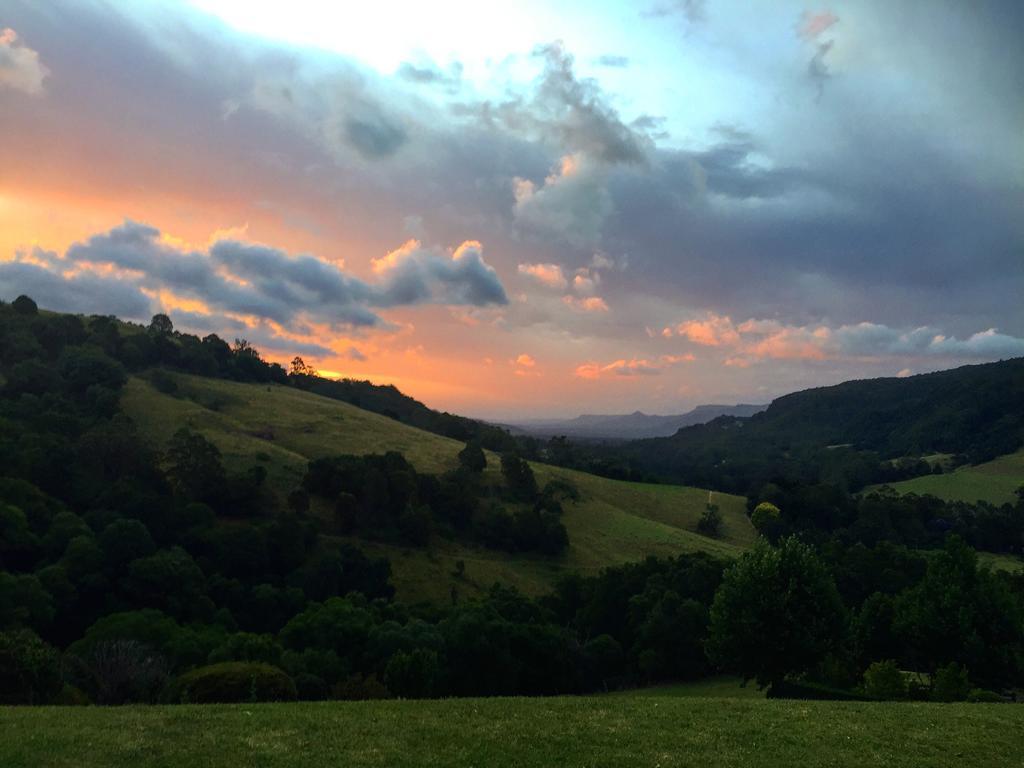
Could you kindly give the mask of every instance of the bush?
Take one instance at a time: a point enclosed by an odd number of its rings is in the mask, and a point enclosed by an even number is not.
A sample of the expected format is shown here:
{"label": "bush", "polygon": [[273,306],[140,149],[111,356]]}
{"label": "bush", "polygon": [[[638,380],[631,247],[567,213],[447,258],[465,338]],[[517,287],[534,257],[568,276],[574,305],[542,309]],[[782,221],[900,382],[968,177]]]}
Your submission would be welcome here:
{"label": "bush", "polygon": [[31,630],[20,629],[0,633],[0,704],[45,704],[58,694],[62,686],[59,657],[56,650],[44,642]]}
{"label": "bush", "polygon": [[320,677],[309,673],[303,672],[294,677],[298,698],[301,701],[321,701],[327,699],[330,692],[329,687],[325,681]]}
{"label": "bush", "polygon": [[166,683],[168,676],[168,664],[164,657],[149,646],[132,639],[98,640],[84,648],[75,648],[65,657],[66,672],[73,683],[84,689],[96,704],[117,705],[129,703],[149,703],[155,701]]}
{"label": "bush", "polygon": [[698,532],[709,537],[716,538],[720,535],[722,520],[721,514],[717,505],[707,504],[705,509],[697,525]]}
{"label": "bush", "polygon": [[967,701],[973,703],[1004,703],[1008,700],[998,693],[994,691],[978,688],[974,688],[969,693],[967,697]]}
{"label": "bush", "polygon": [[224,662],[195,669],[180,676],[170,684],[163,698],[169,703],[228,703],[278,701],[294,701],[297,697],[297,689],[292,679],[281,669],[263,663],[243,662]]}
{"label": "bush", "polygon": [[391,657],[386,666],[384,676],[388,689],[400,698],[428,698],[435,694],[441,673],[441,664],[435,651],[422,648],[417,648],[410,652],[399,651]]}
{"label": "bush", "polygon": [[335,685],[332,691],[333,698],[343,700],[362,700],[385,699],[390,698],[390,693],[374,674],[366,676],[355,675]]}
{"label": "bush", "polygon": [[60,706],[87,706],[92,703],[87,694],[79,688],[69,684],[65,684],[54,698],[51,703]]}
{"label": "bush", "polygon": [[963,701],[967,699],[970,689],[967,669],[955,663],[951,663],[937,669],[933,677],[932,696],[936,701],[945,702]]}
{"label": "bush", "polygon": [[896,662],[891,660],[873,662],[864,673],[864,690],[867,695],[876,699],[889,700],[905,698],[907,694],[907,686],[906,681]]}

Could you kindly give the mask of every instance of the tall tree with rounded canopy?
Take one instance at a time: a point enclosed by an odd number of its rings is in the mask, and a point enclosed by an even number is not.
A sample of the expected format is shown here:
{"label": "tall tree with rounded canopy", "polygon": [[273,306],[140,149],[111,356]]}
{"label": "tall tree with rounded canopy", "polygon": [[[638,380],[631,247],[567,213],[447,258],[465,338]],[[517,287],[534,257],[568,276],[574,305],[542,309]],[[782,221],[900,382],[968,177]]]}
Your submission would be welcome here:
{"label": "tall tree with rounded canopy", "polygon": [[727,570],[711,607],[708,652],[713,660],[724,668],[738,670],[745,680],[755,679],[760,688],[779,682],[789,675],[807,670],[823,659],[834,643],[839,639],[844,627],[844,607],[831,575],[811,548],[794,537],[786,537],[775,548],[762,539]]}

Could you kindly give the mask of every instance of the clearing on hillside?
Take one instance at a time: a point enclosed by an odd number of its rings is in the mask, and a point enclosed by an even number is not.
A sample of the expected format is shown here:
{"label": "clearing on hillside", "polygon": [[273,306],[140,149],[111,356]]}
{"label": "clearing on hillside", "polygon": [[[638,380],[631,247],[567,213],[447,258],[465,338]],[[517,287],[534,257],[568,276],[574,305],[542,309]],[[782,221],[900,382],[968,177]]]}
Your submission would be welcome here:
{"label": "clearing on hillside", "polygon": [[915,493],[921,495],[929,494],[950,501],[962,501],[972,503],[982,500],[997,505],[1015,501],[1015,491],[1024,485],[1024,449],[975,466],[962,466],[950,472],[937,475],[928,475],[889,484],[893,489],[902,494]]}
{"label": "clearing on hillside", "polygon": [[[541,464],[532,465],[539,485],[557,477],[573,483],[581,494],[580,502],[565,502],[563,521],[570,538],[570,549],[560,558],[508,553],[436,538],[427,550],[359,540],[359,546],[369,554],[386,556],[391,560],[398,596],[405,601],[449,599],[453,586],[461,595],[479,594],[497,581],[513,584],[528,594],[542,594],[564,572],[594,573],[607,566],[641,559],[647,555],[666,556],[702,550],[721,557],[733,557],[752,543],[756,535],[746,515],[743,497],[678,486],[623,482]],[[219,447],[229,470],[239,471],[260,463],[268,472],[268,483],[280,499],[300,484],[309,459],[341,454],[361,454],[400,451],[421,472],[440,473],[454,467],[463,444],[344,403],[285,386],[250,384],[176,374],[177,391],[172,395],[159,392],[145,379],[132,378],[125,389],[122,406],[157,447],[163,447],[176,430],[184,425],[202,433]],[[719,506],[723,520],[721,537],[714,539],[696,533],[697,523],[709,500]],[[490,454],[487,473],[497,481],[499,458]],[[457,560],[465,561],[465,576],[457,579],[452,575]]]}

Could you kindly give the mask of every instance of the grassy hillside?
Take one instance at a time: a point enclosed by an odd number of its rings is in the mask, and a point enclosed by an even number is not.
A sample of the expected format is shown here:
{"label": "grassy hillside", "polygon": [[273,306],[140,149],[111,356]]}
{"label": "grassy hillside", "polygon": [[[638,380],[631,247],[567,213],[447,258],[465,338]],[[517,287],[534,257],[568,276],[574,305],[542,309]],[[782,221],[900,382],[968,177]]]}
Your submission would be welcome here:
{"label": "grassy hillside", "polygon": [[84,768],[119,765],[176,767],[257,765],[269,768],[318,765],[371,766],[670,766],[693,765],[740,766],[1021,766],[1020,734],[1024,728],[1024,707],[1008,705],[850,703],[650,696],[642,695],[533,699],[513,698],[292,704],[0,709],[0,763],[7,768]]}
{"label": "grassy hillside", "polygon": [[900,493],[929,494],[950,501],[963,501],[972,503],[982,500],[998,505],[1015,500],[1015,491],[1024,484],[1024,449],[975,466],[966,465],[941,475],[928,475],[890,484]]}
{"label": "grassy hillside", "polygon": [[[678,486],[629,483],[538,464],[533,466],[539,485],[557,477],[571,481],[580,491],[581,501],[565,504],[564,523],[570,535],[570,550],[561,559],[509,554],[437,539],[427,551],[372,543],[360,544],[368,553],[386,555],[392,562],[396,587],[403,600],[447,599],[453,585],[462,594],[474,594],[487,588],[498,579],[533,594],[544,591],[559,574],[571,570],[594,572],[605,566],[655,555],[663,556],[696,550],[731,557],[755,539],[741,497],[715,493],[709,499],[719,506],[724,519],[722,538],[713,540],[695,532],[697,522],[710,496],[708,491]],[[309,459],[346,453],[361,454],[394,450],[402,452],[419,471],[439,473],[454,467],[463,444],[343,403],[280,385],[248,384],[177,374],[172,376],[179,387],[173,395],[159,393],[148,381],[135,377],[126,386],[122,406],[157,446],[162,446],[179,427],[188,426],[204,434],[221,448],[228,470],[242,470],[258,463],[266,467],[270,486],[282,498],[300,483]],[[451,576],[456,560],[466,562],[466,577],[457,581]],[[499,460],[491,454],[487,472],[497,477]]]}

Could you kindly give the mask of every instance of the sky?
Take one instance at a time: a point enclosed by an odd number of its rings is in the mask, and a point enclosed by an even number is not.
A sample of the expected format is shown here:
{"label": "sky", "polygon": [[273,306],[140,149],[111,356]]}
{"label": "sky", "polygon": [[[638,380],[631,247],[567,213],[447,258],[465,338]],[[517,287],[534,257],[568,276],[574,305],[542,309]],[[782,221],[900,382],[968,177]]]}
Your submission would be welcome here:
{"label": "sky", "polygon": [[29,294],[45,308],[143,321],[165,311],[180,331],[248,339],[270,359],[286,362],[297,354],[326,374],[391,383],[438,409],[494,419],[630,412],[677,413],[703,403],[766,402],[787,392],[856,378],[899,376],[1024,355],[1024,4],[1011,0],[851,0],[821,4],[790,0],[652,0],[648,2],[377,2],[372,4],[222,0],[110,2],[0,0],[0,299]]}

